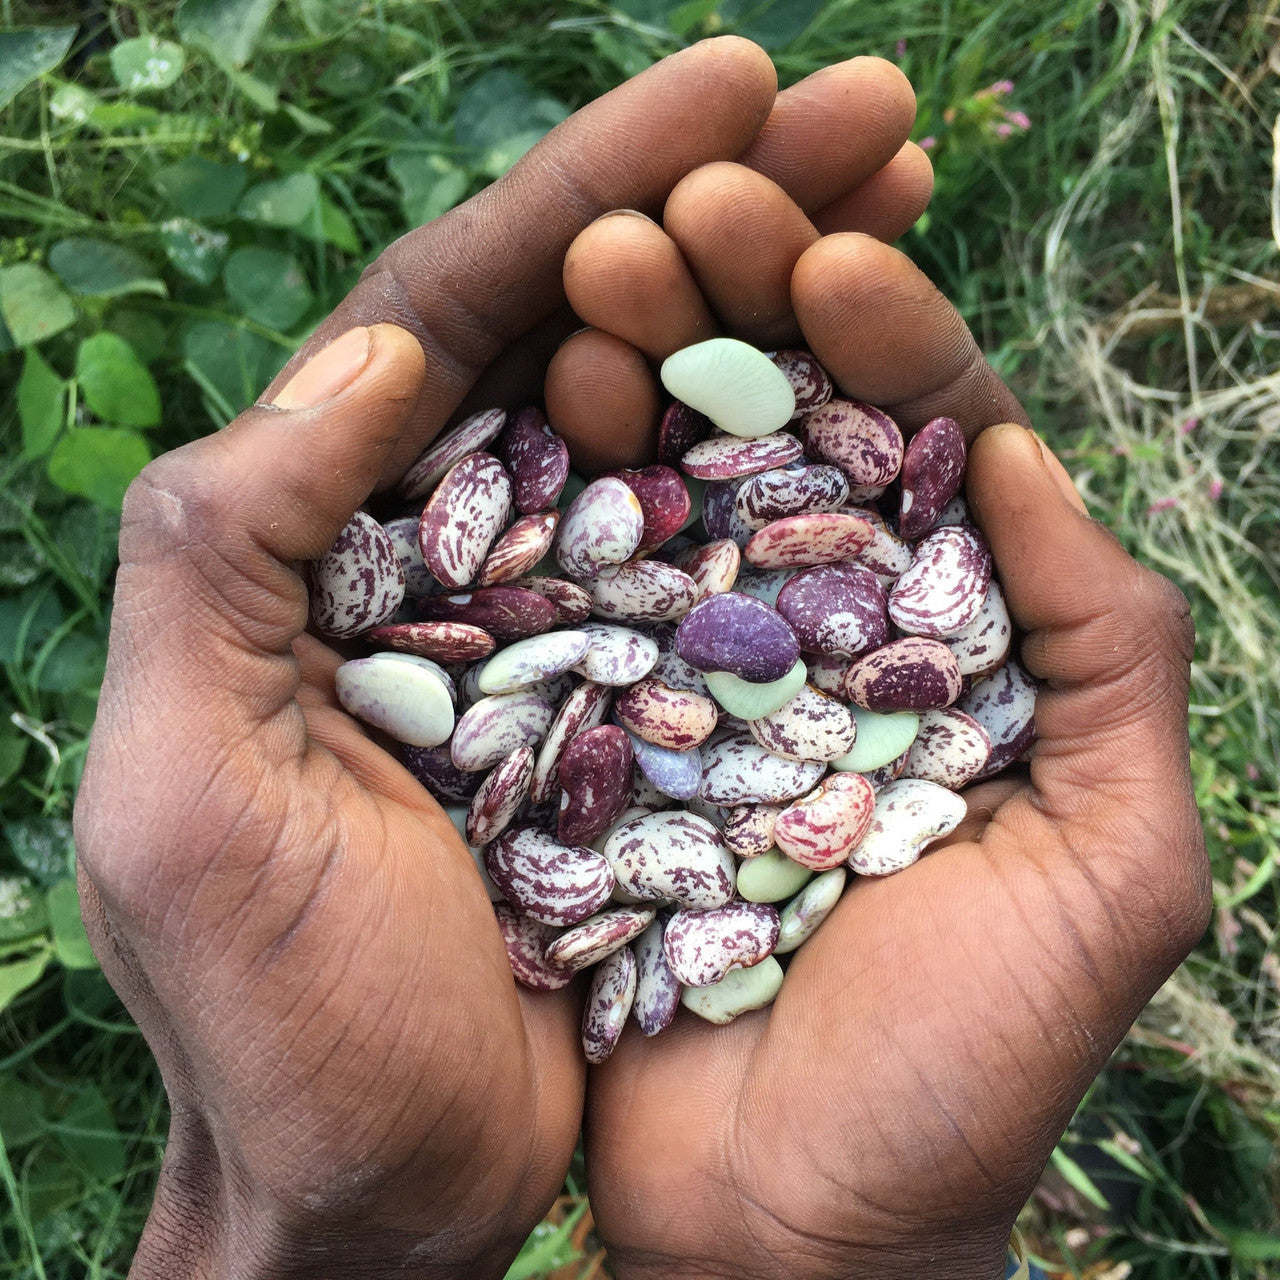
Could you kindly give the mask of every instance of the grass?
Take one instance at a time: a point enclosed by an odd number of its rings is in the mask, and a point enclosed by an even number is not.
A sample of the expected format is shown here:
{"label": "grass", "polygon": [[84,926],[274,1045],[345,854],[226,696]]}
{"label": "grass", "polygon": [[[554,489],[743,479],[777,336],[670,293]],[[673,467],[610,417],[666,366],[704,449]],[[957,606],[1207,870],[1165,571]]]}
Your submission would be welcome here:
{"label": "grass", "polygon": [[[1200,635],[1193,696],[1193,766],[1213,863],[1218,915],[1196,953],[1157,997],[1089,1095],[1023,1220],[1036,1252],[1062,1276],[1251,1279],[1279,1274],[1280,1000],[1276,859],[1280,850],[1280,290],[1278,4],[976,0],[760,0],[497,2],[225,0],[223,9],[270,13],[260,32],[240,17],[216,58],[186,26],[182,70],[166,87],[126,89],[140,33],[175,40],[173,6],[150,0],[92,4],[0,0],[4,26],[80,24],[63,62],[0,110],[0,269],[8,299],[37,297],[36,315],[66,327],[22,350],[0,338],[0,652],[6,676],[0,746],[0,1162],[0,1278],[123,1277],[148,1204],[167,1126],[162,1092],[145,1046],[86,953],[73,906],[69,817],[102,664],[119,492],[143,457],[223,424],[250,398],[384,243],[497,176],[541,128],[683,42],[716,30],[742,30],[768,43],[785,82],[854,52],[897,57],[920,90],[919,138],[933,137],[938,195],[905,246],[955,301],[1077,479],[1094,513],[1191,596]],[[598,1275],[577,1169],[563,1204],[517,1264],[520,1275]],[[1031,128],[996,136],[1001,109],[1026,111]],[[154,381],[162,413],[117,395]],[[32,311],[3,304],[20,345]],[[215,198],[236,180],[245,194],[234,208]],[[1014,89],[994,99],[978,91],[1007,77]]]}

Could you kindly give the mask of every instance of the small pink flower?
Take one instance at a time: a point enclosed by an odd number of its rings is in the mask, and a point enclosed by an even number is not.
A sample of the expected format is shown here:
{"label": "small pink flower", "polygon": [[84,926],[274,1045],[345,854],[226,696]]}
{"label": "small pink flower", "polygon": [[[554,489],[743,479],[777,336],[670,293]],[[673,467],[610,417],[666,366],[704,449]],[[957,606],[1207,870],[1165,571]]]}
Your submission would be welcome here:
{"label": "small pink flower", "polygon": [[1000,121],[994,127],[994,131],[997,137],[1003,138],[1007,138],[1011,136],[1013,132],[1013,126],[1005,121]]}
{"label": "small pink flower", "polygon": [[1147,514],[1150,515],[1176,508],[1179,504],[1177,498],[1168,496],[1151,503],[1147,510]]}
{"label": "small pink flower", "polygon": [[976,92],[973,96],[975,100],[994,97],[1004,96],[1013,91],[1014,84],[1011,80],[1006,79],[998,81],[983,89]]}
{"label": "small pink flower", "polygon": [[1211,501],[1215,502],[1220,498],[1224,488],[1224,483],[1222,479],[1214,477],[1209,483],[1208,488],[1208,495]]}
{"label": "small pink flower", "polygon": [[925,151],[929,151],[935,147],[937,140],[932,134],[920,140],[919,147]]}
{"label": "small pink flower", "polygon": [[896,57],[900,60],[905,56],[907,49],[907,43],[905,39],[899,38],[896,44]]}
{"label": "small pink flower", "polygon": [[1006,112],[1006,119],[1017,128],[1024,131],[1028,130],[1031,126],[1031,122],[1027,114],[1021,111]]}
{"label": "small pink flower", "polygon": [[1256,765],[1251,762],[1246,762],[1245,767],[1245,771],[1249,781],[1255,783],[1259,781],[1261,775]]}
{"label": "small pink flower", "polygon": [[1180,430],[1180,434],[1185,435],[1191,434],[1199,425],[1199,417],[1188,417],[1181,425]]}

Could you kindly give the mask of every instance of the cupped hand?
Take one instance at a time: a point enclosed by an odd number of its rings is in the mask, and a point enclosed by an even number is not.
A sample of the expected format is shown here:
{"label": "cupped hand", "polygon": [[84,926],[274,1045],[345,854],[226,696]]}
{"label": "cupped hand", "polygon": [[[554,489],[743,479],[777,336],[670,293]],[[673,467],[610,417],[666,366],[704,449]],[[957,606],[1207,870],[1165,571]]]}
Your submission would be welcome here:
{"label": "cupped hand", "polygon": [[[1018,404],[985,363],[959,316],[901,254],[864,236],[796,234],[800,214],[750,175],[737,178],[779,228],[776,254],[791,265],[787,290],[734,313],[739,241],[706,233],[690,234],[682,191],[701,183],[696,173],[675,193],[666,228],[692,263],[712,321],[751,338],[760,320],[800,333],[846,394],[886,407],[909,432],[937,414],[954,415],[972,440],[967,489],[971,509],[989,539],[1028,670],[1045,682],[1036,707],[1038,737],[1028,769],[969,790],[969,818],[946,844],[891,878],[860,878],[792,962],[774,1005],[714,1027],[681,1010],[671,1028],[646,1041],[633,1026],[588,1083],[587,1152],[593,1212],[618,1277],[764,1277],[793,1280],[988,1280],[1001,1274],[1009,1230],[1080,1098],[1141,1008],[1204,931],[1210,900],[1208,872],[1188,768],[1187,699],[1192,633],[1185,600],[1169,582],[1135,563],[1107,531],[1089,519],[1064,470],[1027,427]],[[619,338],[644,346],[643,305],[600,316]],[[588,279],[617,267],[580,259],[575,270]],[[715,225],[713,207],[693,222]]]}
{"label": "cupped hand", "polygon": [[[160,1187],[132,1274],[139,1277],[496,1276],[559,1189],[579,1129],[583,1081],[572,996],[519,993],[471,860],[443,813],[408,774],[335,705],[336,653],[304,632],[308,606],[299,564],[324,552],[359,504],[397,477],[469,394],[511,404],[545,347],[571,326],[558,280],[565,247],[594,215],[617,205],[656,209],[679,178],[703,162],[737,156],[788,181],[796,199],[838,224],[894,235],[911,222],[928,193],[927,173],[904,145],[914,108],[902,76],[875,59],[845,63],[778,97],[768,58],[743,40],[715,40],[677,55],[568,120],[495,187],[389,249],[262,400],[223,431],[157,460],[133,486],[126,501],[108,670],[75,821],[84,911],[98,957],[158,1056],[173,1116]],[[830,155],[831,124],[850,116],[850,94],[858,107],[850,145]]]}

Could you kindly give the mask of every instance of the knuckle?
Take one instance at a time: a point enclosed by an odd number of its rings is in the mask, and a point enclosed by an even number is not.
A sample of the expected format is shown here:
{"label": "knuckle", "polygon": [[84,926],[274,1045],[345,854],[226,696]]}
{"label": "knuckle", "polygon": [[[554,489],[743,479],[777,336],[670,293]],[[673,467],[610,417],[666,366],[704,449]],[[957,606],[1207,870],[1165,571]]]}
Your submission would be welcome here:
{"label": "knuckle", "polygon": [[223,523],[226,517],[226,504],[218,501],[210,469],[202,464],[205,441],[197,441],[154,459],[131,483],[125,494],[121,522],[121,560],[125,563],[147,563],[188,549],[192,543],[208,536],[212,528]]}
{"label": "knuckle", "polygon": [[1189,665],[1194,652],[1195,630],[1188,598],[1170,579],[1150,569],[1141,568],[1134,592],[1136,620],[1162,656],[1174,657]]}

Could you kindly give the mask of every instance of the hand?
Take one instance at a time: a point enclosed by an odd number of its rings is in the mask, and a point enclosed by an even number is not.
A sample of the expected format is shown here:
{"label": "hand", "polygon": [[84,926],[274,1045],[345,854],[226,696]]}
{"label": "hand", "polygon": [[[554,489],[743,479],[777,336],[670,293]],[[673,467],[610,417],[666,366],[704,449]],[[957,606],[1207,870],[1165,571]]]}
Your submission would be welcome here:
{"label": "hand", "polygon": [[[897,70],[870,58],[834,68],[775,98],[772,66],[758,48],[733,39],[709,42],[674,57],[567,121],[495,187],[389,249],[258,405],[221,432],[156,461],[131,489],[126,502],[109,665],[76,817],[83,906],[98,958],[156,1051],[172,1107],[172,1127],[156,1202],[131,1274],[144,1277],[497,1276],[559,1189],[579,1130],[583,1084],[573,996],[519,993],[473,864],[442,812],[411,777],[335,705],[336,653],[305,633],[306,593],[296,565],[325,551],[359,503],[399,475],[473,388],[486,399],[518,390],[520,370],[564,325],[558,281],[565,247],[593,214],[618,205],[655,209],[680,177],[702,162],[739,155],[766,172],[794,168],[793,194],[837,223],[895,235],[914,219],[928,193],[928,174],[904,145],[914,107]],[[855,96],[859,133],[835,156],[825,142]]]}
{"label": "hand", "polygon": [[[968,820],[949,842],[900,875],[857,881],[813,939],[794,957],[775,1005],[716,1028],[681,1010],[671,1028],[649,1041],[629,1028],[612,1058],[589,1077],[587,1153],[593,1213],[619,1280],[650,1276],[872,1280],[988,1280],[1001,1274],[1009,1230],[1080,1098],[1141,1008],[1196,941],[1209,918],[1210,884],[1188,769],[1187,696],[1192,637],[1185,600],[1166,580],[1134,563],[1107,531],[1089,520],[1063,469],[1024,425],[1022,410],[985,363],[959,317],[905,257],[867,237],[805,233],[802,214],[759,178],[740,173],[733,208],[716,208],[716,185],[692,174],[669,201],[665,227],[694,270],[662,285],[706,300],[679,311],[755,339],[761,325],[798,329],[847,394],[884,406],[909,430],[942,412],[958,418],[972,439],[968,499],[991,543],[1029,671],[1046,682],[1037,705],[1038,740],[1027,772],[971,788]],[[757,278],[785,282],[756,294],[733,279],[745,240],[724,230],[728,217],[756,225]],[[571,257],[578,292],[622,269],[586,232]],[[596,320],[620,339],[645,347],[646,299],[633,297]]]}

